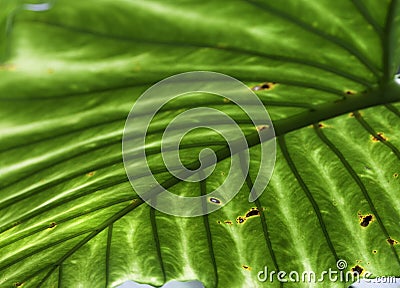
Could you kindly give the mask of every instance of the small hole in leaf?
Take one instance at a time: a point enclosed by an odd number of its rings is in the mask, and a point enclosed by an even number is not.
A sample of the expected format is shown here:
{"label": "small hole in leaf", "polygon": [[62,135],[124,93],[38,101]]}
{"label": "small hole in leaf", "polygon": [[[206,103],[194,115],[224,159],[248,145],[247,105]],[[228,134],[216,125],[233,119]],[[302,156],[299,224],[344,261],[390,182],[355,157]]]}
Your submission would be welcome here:
{"label": "small hole in leaf", "polygon": [[237,223],[239,224],[243,224],[246,220],[246,218],[241,216],[239,216],[236,220]]}
{"label": "small hole in leaf", "polygon": [[219,199],[211,197],[210,199],[209,197],[209,201],[212,203],[219,204],[221,204],[221,201]]}
{"label": "small hole in leaf", "polygon": [[394,239],[393,240],[390,236],[387,240],[388,243],[393,246],[393,245],[397,245],[398,243],[398,241]]}
{"label": "small hole in leaf", "polygon": [[253,91],[256,91],[269,90],[273,89],[276,84],[276,82],[266,82],[262,83],[253,87],[252,88]]}
{"label": "small hole in leaf", "polygon": [[247,214],[246,212],[245,218],[253,217],[254,216],[259,216],[260,214],[259,210],[256,208],[251,208],[251,209]]}
{"label": "small hole in leaf", "polygon": [[360,225],[363,227],[367,227],[373,220],[373,215],[369,214],[370,215],[362,216],[361,215],[360,221]]}
{"label": "small hole in leaf", "polygon": [[374,142],[379,142],[379,141],[383,142],[388,140],[387,139],[384,135],[384,134],[380,132],[378,133],[374,136],[371,136],[371,140]]}
{"label": "small hole in leaf", "polygon": [[355,266],[351,268],[351,271],[354,272],[354,275],[358,275],[356,274],[361,275],[363,273],[364,269],[364,268],[358,265]]}
{"label": "small hole in leaf", "polygon": [[251,267],[250,267],[246,265],[242,265],[242,268],[249,271],[251,270]]}
{"label": "small hole in leaf", "polygon": [[262,87],[260,88],[265,89],[269,89],[270,87],[271,86],[267,83],[264,84],[260,86]]}

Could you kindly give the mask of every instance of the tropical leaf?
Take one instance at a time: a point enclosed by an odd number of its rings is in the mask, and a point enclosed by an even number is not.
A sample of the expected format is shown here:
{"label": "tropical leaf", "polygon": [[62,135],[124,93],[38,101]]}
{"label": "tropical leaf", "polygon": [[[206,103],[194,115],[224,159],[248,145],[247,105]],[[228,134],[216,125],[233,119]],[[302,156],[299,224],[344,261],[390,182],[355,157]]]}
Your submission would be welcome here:
{"label": "tropical leaf", "polygon": [[[345,272],[361,268],[374,276],[389,275],[399,276],[399,230],[400,88],[393,78],[400,64],[400,4],[398,0],[308,1],[233,1],[226,3],[215,1],[136,1],[130,0],[74,1],[58,0],[48,11],[29,11],[11,1],[0,0],[0,17],[0,59],[5,59],[0,68],[1,133],[0,202],[0,287],[115,287],[127,280],[159,286],[172,279],[202,281],[206,287],[309,287],[321,284],[261,282],[256,277],[261,270],[314,271],[317,275],[330,268],[335,270],[338,259],[347,260],[348,266]],[[260,198],[252,204],[247,201],[250,189],[258,170],[260,153],[258,141],[250,141],[259,132],[244,120],[240,111],[232,104],[212,95],[194,94],[169,104],[152,123],[154,129],[147,143],[153,150],[150,163],[160,182],[170,183],[167,188],[182,195],[201,195],[210,192],[225,179],[224,173],[229,169],[229,157],[220,161],[210,177],[199,183],[174,181],[159,160],[159,139],[168,122],[179,113],[196,106],[214,107],[230,115],[239,122],[249,140],[251,164],[247,182],[236,197],[221,209],[206,216],[190,218],[173,217],[157,211],[146,204],[135,194],[127,178],[122,161],[121,142],[125,120],[136,99],[152,84],[170,75],[195,70],[217,71],[239,79],[255,91],[268,110],[274,124],[278,148],[274,174],[269,185]],[[227,152],[226,143],[209,131],[201,130],[187,136],[181,155],[189,163],[196,163],[198,152],[205,147]],[[345,287],[344,282],[336,281],[323,284],[328,287]],[[245,217],[252,208],[258,210],[260,215]],[[241,215],[246,220],[236,222]]]}

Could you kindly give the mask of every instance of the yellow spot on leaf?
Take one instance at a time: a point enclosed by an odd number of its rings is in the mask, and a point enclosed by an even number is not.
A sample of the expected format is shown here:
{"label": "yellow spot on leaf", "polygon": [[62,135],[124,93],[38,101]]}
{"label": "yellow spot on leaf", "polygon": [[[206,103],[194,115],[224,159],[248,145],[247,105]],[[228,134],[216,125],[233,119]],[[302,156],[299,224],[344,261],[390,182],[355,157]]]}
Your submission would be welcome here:
{"label": "yellow spot on leaf", "polygon": [[250,267],[246,265],[242,265],[242,268],[246,270],[251,271],[251,267]]}

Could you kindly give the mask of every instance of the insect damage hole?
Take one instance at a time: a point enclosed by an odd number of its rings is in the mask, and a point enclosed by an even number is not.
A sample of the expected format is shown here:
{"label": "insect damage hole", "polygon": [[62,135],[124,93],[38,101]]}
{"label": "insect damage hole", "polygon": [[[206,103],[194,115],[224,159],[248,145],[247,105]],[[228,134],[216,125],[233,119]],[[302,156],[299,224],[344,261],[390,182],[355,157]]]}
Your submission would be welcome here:
{"label": "insect damage hole", "polygon": [[210,197],[209,200],[211,203],[217,204],[221,204],[221,201],[219,199],[212,197]]}
{"label": "insect damage hole", "polygon": [[247,265],[242,265],[242,268],[246,270],[251,271],[251,267],[250,267]]}
{"label": "insect damage hole", "polygon": [[373,220],[374,218],[372,214],[364,215],[366,216],[359,214],[360,225],[363,227],[367,227]]}
{"label": "insect damage hole", "polygon": [[240,216],[236,219],[236,221],[238,224],[242,224],[246,221],[246,217]]}
{"label": "insect damage hole", "polygon": [[353,267],[352,266],[351,270],[354,274],[355,275],[362,275],[362,274],[364,270],[364,268],[359,265],[357,265]]}
{"label": "insect damage hole", "polygon": [[396,245],[399,243],[398,241],[390,237],[387,239],[387,241],[391,246]]}
{"label": "insect damage hole", "polygon": [[251,89],[254,91],[271,90],[275,87],[277,83],[275,82],[265,82],[260,84],[259,84],[252,87]]}
{"label": "insect damage hole", "polygon": [[260,214],[259,210],[256,208],[252,208],[246,213],[245,218],[251,218],[249,217],[259,216]]}
{"label": "insect damage hole", "polygon": [[385,137],[383,133],[380,132],[378,133],[374,136],[371,136],[371,140],[374,142],[383,142],[387,141],[387,137]]}

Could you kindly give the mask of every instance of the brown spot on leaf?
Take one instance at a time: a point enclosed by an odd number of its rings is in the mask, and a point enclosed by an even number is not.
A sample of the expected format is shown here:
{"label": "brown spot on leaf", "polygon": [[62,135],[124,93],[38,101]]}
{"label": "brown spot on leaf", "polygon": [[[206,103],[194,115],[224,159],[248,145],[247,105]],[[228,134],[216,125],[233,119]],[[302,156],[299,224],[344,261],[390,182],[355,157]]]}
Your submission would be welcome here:
{"label": "brown spot on leaf", "polygon": [[251,270],[251,267],[250,267],[246,265],[242,265],[242,268],[249,271]]}
{"label": "brown spot on leaf", "polygon": [[372,252],[373,254],[377,254],[377,250],[373,250]]}
{"label": "brown spot on leaf", "polygon": [[345,93],[347,95],[353,95],[357,94],[357,92],[353,90],[346,90]]}
{"label": "brown spot on leaf", "polygon": [[256,126],[257,131],[259,132],[265,130],[269,128],[269,125],[258,125],[260,126]]}
{"label": "brown spot on leaf", "polygon": [[396,245],[400,242],[396,241],[398,240],[392,239],[390,236],[387,240],[387,241],[391,246]]}
{"label": "brown spot on leaf", "polygon": [[252,88],[253,91],[271,90],[276,86],[276,82],[266,82],[262,83],[253,87]]}
{"label": "brown spot on leaf", "polygon": [[393,176],[394,178],[398,178],[399,174],[398,173],[394,173]]}
{"label": "brown spot on leaf", "polygon": [[14,71],[16,70],[16,66],[13,64],[0,64],[0,71]]}
{"label": "brown spot on leaf", "polygon": [[351,271],[354,272],[354,275],[358,275],[356,274],[361,275],[363,273],[364,269],[364,268],[358,265],[355,266],[351,268]]}
{"label": "brown spot on leaf", "polygon": [[363,216],[364,215],[359,215],[360,221],[360,225],[363,227],[367,227],[373,220],[373,215],[371,214],[370,214]]}
{"label": "brown spot on leaf", "polygon": [[94,176],[96,172],[94,171],[92,171],[88,173],[87,172],[86,176],[90,177]]}
{"label": "brown spot on leaf", "polygon": [[223,222],[226,224],[230,225],[234,224],[231,222],[233,221],[227,220]]}
{"label": "brown spot on leaf", "polygon": [[245,217],[248,218],[255,216],[259,216],[260,214],[259,210],[256,208],[252,208],[246,213]]}
{"label": "brown spot on leaf", "polygon": [[236,220],[236,221],[238,224],[242,224],[246,221],[246,217],[239,216]]}
{"label": "brown spot on leaf", "polygon": [[217,204],[221,204],[221,201],[220,200],[216,198],[210,197],[209,200],[211,203]]}
{"label": "brown spot on leaf", "polygon": [[14,286],[16,287],[20,287],[24,284],[20,282],[16,282],[15,284],[14,282]]}
{"label": "brown spot on leaf", "polygon": [[48,227],[49,228],[53,228],[57,226],[57,223],[55,222],[51,222]]}
{"label": "brown spot on leaf", "polygon": [[384,135],[384,134],[380,132],[381,133],[377,133],[375,136],[371,136],[371,140],[374,142],[379,142],[379,141],[383,142],[388,140],[387,139]]}

